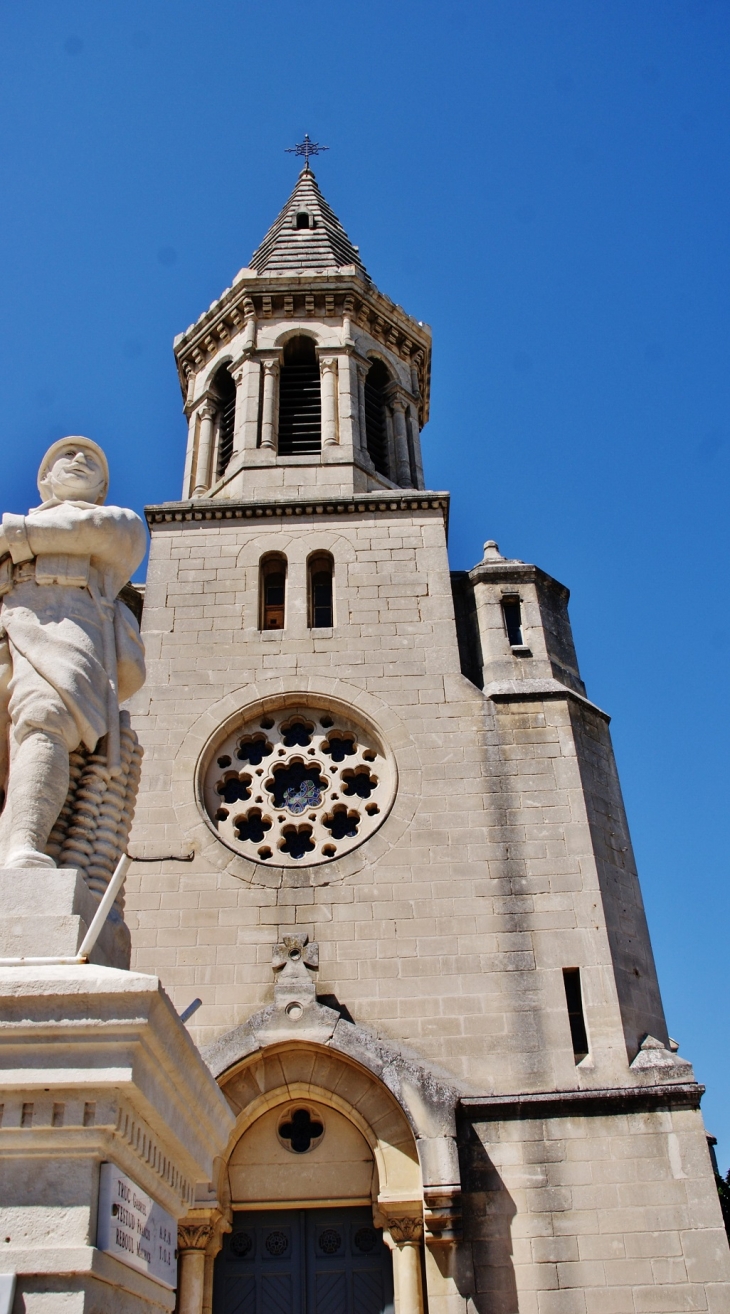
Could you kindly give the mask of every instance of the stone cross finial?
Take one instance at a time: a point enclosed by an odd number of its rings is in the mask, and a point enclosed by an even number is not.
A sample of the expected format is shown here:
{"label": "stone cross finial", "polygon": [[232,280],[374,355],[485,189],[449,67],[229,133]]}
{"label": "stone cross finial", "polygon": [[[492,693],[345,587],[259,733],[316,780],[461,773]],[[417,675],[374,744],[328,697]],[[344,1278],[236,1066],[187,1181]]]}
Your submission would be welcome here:
{"label": "stone cross finial", "polygon": [[313,974],[319,967],[318,942],[310,942],[307,934],[283,936],[281,941],[275,945],[272,951],[272,965],[275,975],[275,1001],[277,1005],[285,1007],[289,1004],[297,1002],[303,1005],[315,999],[315,986]]}

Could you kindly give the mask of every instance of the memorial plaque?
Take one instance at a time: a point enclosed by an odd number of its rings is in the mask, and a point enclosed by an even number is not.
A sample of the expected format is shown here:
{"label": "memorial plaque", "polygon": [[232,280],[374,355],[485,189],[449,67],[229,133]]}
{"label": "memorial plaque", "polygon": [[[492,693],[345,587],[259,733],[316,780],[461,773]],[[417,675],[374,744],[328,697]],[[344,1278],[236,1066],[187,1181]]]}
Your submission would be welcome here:
{"label": "memorial plaque", "polygon": [[131,1179],[111,1162],[101,1164],[97,1234],[97,1247],[170,1289],[175,1289],[177,1284],[177,1264],[176,1260],[177,1224],[174,1218],[158,1204]]}

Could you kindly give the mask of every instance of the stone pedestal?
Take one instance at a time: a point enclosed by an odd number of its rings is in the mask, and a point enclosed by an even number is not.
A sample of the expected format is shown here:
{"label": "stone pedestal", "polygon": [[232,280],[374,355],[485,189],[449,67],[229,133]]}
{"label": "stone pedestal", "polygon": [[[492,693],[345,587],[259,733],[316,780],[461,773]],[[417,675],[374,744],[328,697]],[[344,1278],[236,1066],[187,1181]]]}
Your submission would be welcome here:
{"label": "stone pedestal", "polygon": [[[93,964],[0,967],[0,1273],[17,1275],[14,1310],[42,1314],[62,1308],[72,1314],[136,1314],[174,1309],[175,1292],[97,1245],[100,1164],[110,1161],[176,1221],[188,1213],[200,1191],[211,1196],[215,1159],[225,1147],[234,1120],[225,1100],[156,977]],[[75,871],[0,872],[0,942],[3,956],[75,954],[97,902]],[[101,945],[110,958],[119,953],[119,927],[113,927]]]}
{"label": "stone pedestal", "polygon": [[[45,869],[5,869],[0,869],[0,959],[19,957],[72,957],[76,955],[101,898],[90,890],[81,871],[75,868]],[[112,909],[91,955],[91,962],[106,966],[127,969],[130,961],[130,932],[116,908]]]}

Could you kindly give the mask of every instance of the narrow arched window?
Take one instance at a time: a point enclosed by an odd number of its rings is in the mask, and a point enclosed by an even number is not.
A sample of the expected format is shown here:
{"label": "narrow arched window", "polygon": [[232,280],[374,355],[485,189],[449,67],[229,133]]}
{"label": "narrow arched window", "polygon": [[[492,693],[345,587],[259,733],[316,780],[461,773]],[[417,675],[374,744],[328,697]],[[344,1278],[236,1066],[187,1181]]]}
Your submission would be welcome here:
{"label": "narrow arched window", "polygon": [[386,415],[385,389],[390,381],[390,377],[384,364],[379,360],[375,360],[367,374],[364,385],[366,439],[368,452],[377,472],[389,478],[388,443],[388,435]]}
{"label": "narrow arched window", "polygon": [[330,628],[333,624],[333,558],[328,552],[314,554],[308,561],[308,607],[310,628]]}
{"label": "narrow arched window", "polygon": [[222,365],[217,371],[212,382],[212,390],[217,399],[217,443],[216,472],[218,479],[224,474],[230,461],[233,450],[236,400],[236,385],[226,365]]}
{"label": "narrow arched window", "polygon": [[321,405],[320,370],[313,339],[302,335],[289,340],[284,347],[283,362],[280,370],[278,455],[293,455],[319,453],[321,449]]}
{"label": "narrow arched window", "polygon": [[287,562],[283,554],[267,554],[261,561],[259,590],[260,602],[260,615],[259,626],[261,630],[283,630],[285,625],[285,607]]}

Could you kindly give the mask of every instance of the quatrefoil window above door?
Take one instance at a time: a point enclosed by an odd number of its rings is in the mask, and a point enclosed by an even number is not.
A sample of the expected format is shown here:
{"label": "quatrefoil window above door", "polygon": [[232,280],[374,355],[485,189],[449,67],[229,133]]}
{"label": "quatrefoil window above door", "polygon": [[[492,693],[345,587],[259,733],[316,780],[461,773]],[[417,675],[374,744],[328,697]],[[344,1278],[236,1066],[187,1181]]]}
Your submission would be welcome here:
{"label": "quatrefoil window above door", "polygon": [[278,1126],[278,1136],[287,1149],[299,1154],[306,1153],[314,1146],[320,1143],[324,1134],[324,1126],[321,1120],[311,1114],[310,1110],[305,1107],[299,1107],[289,1112]]}

